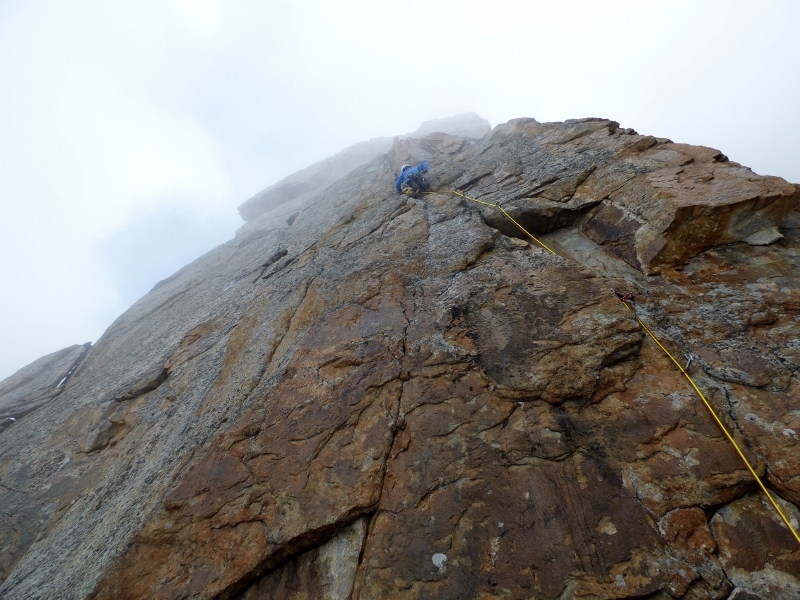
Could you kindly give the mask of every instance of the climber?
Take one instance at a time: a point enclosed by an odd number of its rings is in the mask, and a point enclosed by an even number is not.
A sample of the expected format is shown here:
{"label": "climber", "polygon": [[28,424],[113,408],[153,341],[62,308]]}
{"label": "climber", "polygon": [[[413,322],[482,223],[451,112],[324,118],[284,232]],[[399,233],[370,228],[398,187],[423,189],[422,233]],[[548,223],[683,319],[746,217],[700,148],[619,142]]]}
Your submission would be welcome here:
{"label": "climber", "polygon": [[428,165],[427,161],[423,161],[414,167],[407,165],[403,166],[400,173],[395,182],[395,187],[398,193],[403,193],[412,197],[416,197],[420,191],[427,191],[429,186],[424,174],[428,172]]}

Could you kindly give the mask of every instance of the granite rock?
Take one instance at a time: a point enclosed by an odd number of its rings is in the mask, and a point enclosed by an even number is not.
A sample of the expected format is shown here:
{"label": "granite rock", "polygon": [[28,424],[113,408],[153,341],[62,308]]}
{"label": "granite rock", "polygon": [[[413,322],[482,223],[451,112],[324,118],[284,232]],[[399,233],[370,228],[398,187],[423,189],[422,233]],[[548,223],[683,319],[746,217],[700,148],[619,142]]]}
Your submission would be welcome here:
{"label": "granite rock", "polygon": [[91,347],[91,342],[83,345],[74,345],[41,358],[7,378],[0,383],[0,431],[13,424],[19,419],[61,393],[64,387]]}
{"label": "granite rock", "polygon": [[[239,212],[244,221],[251,221],[276,208],[281,207],[279,213],[292,220],[293,211],[300,207],[316,193],[378,156],[390,151],[395,137],[379,137],[355,144],[330,157],[293,174],[260,192],[248,200],[239,207]],[[442,133],[461,138],[481,138],[492,131],[489,123],[474,113],[467,113],[459,115],[423,122],[419,129],[398,138],[419,138],[436,133]],[[278,215],[272,213],[271,218],[275,219]]]}
{"label": "granite rock", "polygon": [[[642,136],[601,118],[547,124],[520,118],[477,138],[442,132],[394,140],[389,147],[342,178],[323,183],[252,219],[236,236],[159,284],[118,319],[82,358],[59,394],[40,403],[0,434],[0,525],[3,531],[0,594],[5,598],[514,598],[796,598],[800,576],[800,547],[757,493],[752,477],[679,371],[644,333],[637,314],[690,371],[753,464],[795,521],[800,497],[800,408],[796,402],[800,364],[800,226],[797,187],[775,177],[758,177],[715,151]],[[392,182],[400,164],[426,159],[434,191],[415,200],[395,193]],[[496,203],[557,253],[551,255],[490,206]],[[14,402],[37,398],[34,385]],[[23,389],[7,379],[0,389]]]}

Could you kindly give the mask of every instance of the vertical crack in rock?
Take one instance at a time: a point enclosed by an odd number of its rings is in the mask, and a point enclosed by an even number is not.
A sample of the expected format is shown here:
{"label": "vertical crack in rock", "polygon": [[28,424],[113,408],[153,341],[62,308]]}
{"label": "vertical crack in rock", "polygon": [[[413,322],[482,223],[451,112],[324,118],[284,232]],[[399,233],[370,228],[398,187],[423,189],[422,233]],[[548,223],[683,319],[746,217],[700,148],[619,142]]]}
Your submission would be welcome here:
{"label": "vertical crack in rock", "polygon": [[[757,493],[748,474],[675,368],[649,340],[612,290],[632,294],[636,311],[674,346],[691,352],[691,369],[717,406],[724,402],[741,441],[758,460],[794,520],[800,500],[800,419],[796,401],[800,368],[800,236],[795,212],[798,187],[777,178],[759,177],[715,151],[642,135],[603,118],[544,123],[520,118],[469,139],[443,134],[383,141],[383,149],[349,151],[288,179],[246,204],[248,220],[234,238],[162,282],[118,319],[75,369],[78,347],[63,350],[0,386],[0,410],[36,399],[35,374],[54,397],[1,433],[0,440],[0,595],[13,600],[33,597],[100,598],[400,598],[656,598],[797,597],[800,592],[800,551]],[[442,192],[411,200],[394,194],[393,182],[400,165],[428,160],[434,189],[468,189],[471,196],[500,204],[564,256],[554,257],[516,238],[500,213]]]}
{"label": "vertical crack in rock", "polygon": [[53,387],[58,388],[64,388],[84,360],[91,349],[92,345],[89,341],[83,345],[83,350],[80,355],[70,367],[63,377],[59,379],[58,383]]}
{"label": "vertical crack in rock", "polygon": [[80,346],[73,346],[42,358],[0,383],[0,433],[62,394],[75,373],[90,352],[92,344],[87,343]]}

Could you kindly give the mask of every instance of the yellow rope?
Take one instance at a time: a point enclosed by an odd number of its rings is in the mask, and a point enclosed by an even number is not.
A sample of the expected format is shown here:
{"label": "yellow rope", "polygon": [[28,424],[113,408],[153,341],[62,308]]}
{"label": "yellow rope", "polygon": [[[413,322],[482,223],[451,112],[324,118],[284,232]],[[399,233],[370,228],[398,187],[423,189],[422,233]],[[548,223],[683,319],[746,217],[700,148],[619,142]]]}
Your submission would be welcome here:
{"label": "yellow rope", "polygon": [[800,536],[776,501],[770,493],[741,449],[721,420],[718,416],[708,400],[685,369],[680,364],[669,351],[658,339],[642,320],[638,316],[628,302],[621,300],[633,313],[638,322],[647,333],[678,368],[692,386],[719,427],[733,446],[740,457],[755,480],[796,540],[800,545]]}
{"label": "yellow rope", "polygon": [[[495,208],[499,210],[521,231],[543,248],[552,254],[556,254],[554,251],[529,232],[520,224],[504,209],[498,204],[486,202],[466,195],[454,189],[452,190],[443,190],[443,191],[452,193],[461,197],[483,205]],[[432,194],[436,192],[422,192],[426,194]]]}
{"label": "yellow rope", "polygon": [[[800,536],[752,466],[737,443],[716,413],[708,400],[688,373],[638,316],[632,306],[624,300],[620,299],[623,304],[631,311],[638,322],[650,337],[678,368],[689,382],[717,424],[736,451],[759,486],[796,540],[800,545]],[[473,198],[454,189],[452,190],[442,190],[483,205],[498,209],[519,229],[543,248],[552,254],[556,254],[553,250],[530,233],[503,209],[499,204],[491,203]],[[423,192],[430,195],[435,192]]]}

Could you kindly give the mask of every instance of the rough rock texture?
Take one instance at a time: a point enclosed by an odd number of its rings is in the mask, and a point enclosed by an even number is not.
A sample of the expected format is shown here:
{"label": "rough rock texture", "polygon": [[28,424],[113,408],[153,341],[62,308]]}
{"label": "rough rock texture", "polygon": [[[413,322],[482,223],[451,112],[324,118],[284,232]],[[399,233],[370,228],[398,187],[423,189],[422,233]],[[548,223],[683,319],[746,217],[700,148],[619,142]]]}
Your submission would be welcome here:
{"label": "rough rock texture", "polygon": [[[388,137],[380,137],[355,144],[331,157],[293,174],[260,192],[248,200],[239,207],[239,212],[244,221],[250,221],[277,207],[282,206],[281,213],[286,213],[291,222],[296,211],[316,193],[362,166],[374,158],[391,150],[394,138]],[[490,123],[473,113],[466,113],[457,116],[426,121],[414,132],[399,137],[402,138],[419,138],[434,133],[440,132],[465,138],[481,138],[491,131]]]}
{"label": "rough rock texture", "polygon": [[[691,356],[690,371],[796,524],[800,519],[800,381],[800,225],[797,187],[726,161],[718,152],[643,136],[600,118],[543,125],[529,118],[504,124],[479,140],[439,133],[395,141],[389,151],[312,194],[289,225],[281,206],[245,225],[235,237],[159,284],[111,326],[56,395],[0,432],[0,526],[3,532],[0,595],[4,598],[542,598],[671,598],[704,599],[796,598],[800,589],[800,547],[756,490],[749,474],[678,371],[649,339],[615,292],[634,294],[633,306],[677,356]],[[395,194],[392,180],[401,163],[428,159],[436,192],[416,200]],[[558,252],[556,257],[527,242],[492,209],[449,194],[450,187],[501,206]]]}
{"label": "rough rock texture", "polygon": [[[797,187],[779,178],[758,176],[711,148],[688,146],[620,129],[616,122],[593,118],[564,124],[541,124],[531,119],[518,119],[495,129],[497,152],[477,157],[455,185],[465,186],[485,200],[498,202],[528,229],[541,234],[571,223],[587,206],[598,205],[581,230],[613,254],[646,273],[655,273],[664,268],[684,264],[692,257],[711,247],[741,241],[756,245],[772,243],[782,237],[778,229],[800,198]],[[499,213],[487,215],[487,222],[512,235],[517,235]]]}
{"label": "rough rock texture", "polygon": [[6,379],[0,383],[0,432],[18,419],[60,394],[64,389],[65,385],[92,345],[88,344],[72,346],[41,358]]}

